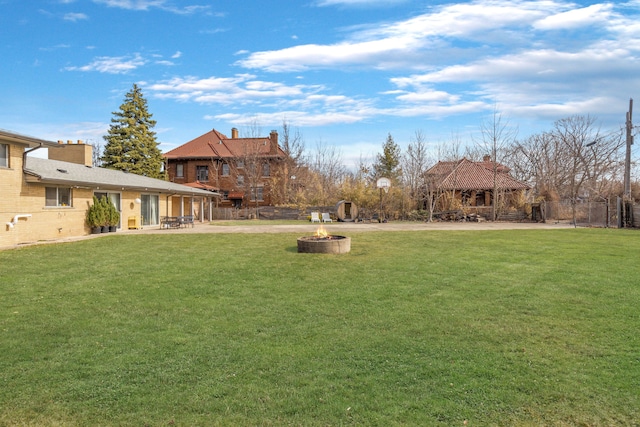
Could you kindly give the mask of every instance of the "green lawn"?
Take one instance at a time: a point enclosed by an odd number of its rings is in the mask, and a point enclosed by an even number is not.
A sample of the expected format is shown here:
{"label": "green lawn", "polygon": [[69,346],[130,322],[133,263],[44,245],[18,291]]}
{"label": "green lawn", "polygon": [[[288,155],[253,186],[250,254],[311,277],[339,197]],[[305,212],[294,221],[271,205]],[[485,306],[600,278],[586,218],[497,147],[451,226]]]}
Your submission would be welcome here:
{"label": "green lawn", "polygon": [[0,425],[237,426],[338,426],[343,425],[492,426],[637,426],[640,415],[640,235],[636,230],[568,229],[523,231],[445,231],[352,233],[352,253],[341,255],[297,254],[295,234],[116,235],[72,243],[38,246],[0,252]]}

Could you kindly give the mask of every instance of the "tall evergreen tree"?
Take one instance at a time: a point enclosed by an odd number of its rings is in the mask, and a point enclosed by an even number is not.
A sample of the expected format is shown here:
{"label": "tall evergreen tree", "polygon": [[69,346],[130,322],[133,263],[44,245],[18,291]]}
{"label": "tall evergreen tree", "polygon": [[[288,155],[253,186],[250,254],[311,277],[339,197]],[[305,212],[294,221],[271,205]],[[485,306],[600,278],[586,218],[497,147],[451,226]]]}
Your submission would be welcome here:
{"label": "tall evergreen tree", "polygon": [[114,112],[108,134],[103,137],[106,142],[102,159],[102,166],[106,168],[126,171],[136,174],[156,178],[165,179],[165,174],[162,167],[163,163],[162,154],[158,147],[159,143],[156,140],[156,134],[152,129],[156,124],[147,108],[147,102],[138,86],[134,84],[132,89],[126,95],[123,103],[118,111]]}
{"label": "tall evergreen tree", "polygon": [[397,182],[401,174],[400,162],[401,160],[401,148],[395,143],[391,134],[389,134],[383,146],[383,151],[381,154],[377,154],[375,163],[373,164],[372,179],[376,180],[381,177],[385,177],[390,179],[394,182]]}

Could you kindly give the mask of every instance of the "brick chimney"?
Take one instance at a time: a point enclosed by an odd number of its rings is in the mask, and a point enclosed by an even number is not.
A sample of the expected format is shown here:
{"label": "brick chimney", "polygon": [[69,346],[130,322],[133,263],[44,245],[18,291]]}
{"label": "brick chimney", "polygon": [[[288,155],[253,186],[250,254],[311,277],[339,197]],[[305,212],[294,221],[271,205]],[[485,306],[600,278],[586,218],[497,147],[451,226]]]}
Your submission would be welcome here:
{"label": "brick chimney", "polygon": [[272,130],[269,137],[270,143],[270,149],[269,154],[272,155],[277,155],[278,153],[278,133],[276,130]]}
{"label": "brick chimney", "polygon": [[238,139],[238,129],[234,127],[234,128],[231,129],[231,138],[234,139]]}
{"label": "brick chimney", "polygon": [[49,159],[79,164],[87,166],[92,166],[93,162],[93,147],[89,144],[85,144],[79,139],[75,145],[72,140],[68,140],[66,145],[60,139],[57,146],[49,149]]}

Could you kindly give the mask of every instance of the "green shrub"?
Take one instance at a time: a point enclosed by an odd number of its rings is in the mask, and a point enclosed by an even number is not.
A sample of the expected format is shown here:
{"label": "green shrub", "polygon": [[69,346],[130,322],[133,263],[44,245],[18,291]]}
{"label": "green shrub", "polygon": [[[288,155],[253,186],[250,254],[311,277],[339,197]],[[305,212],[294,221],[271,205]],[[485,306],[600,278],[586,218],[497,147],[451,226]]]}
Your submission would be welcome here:
{"label": "green shrub", "polygon": [[101,205],[99,201],[96,196],[93,196],[93,204],[88,207],[86,214],[86,219],[87,225],[91,228],[97,227],[101,226]]}

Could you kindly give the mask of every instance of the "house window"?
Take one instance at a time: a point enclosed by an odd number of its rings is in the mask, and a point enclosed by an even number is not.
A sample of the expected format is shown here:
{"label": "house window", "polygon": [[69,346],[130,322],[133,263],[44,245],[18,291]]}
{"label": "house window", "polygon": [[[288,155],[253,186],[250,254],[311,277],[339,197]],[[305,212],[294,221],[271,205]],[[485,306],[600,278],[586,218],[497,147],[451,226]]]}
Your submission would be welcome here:
{"label": "house window", "polygon": [[270,165],[267,161],[267,163],[264,163],[263,166],[262,174],[265,178],[266,177],[270,176]]}
{"label": "house window", "polygon": [[45,206],[50,207],[72,207],[71,188],[65,187],[45,187]]}
{"label": "house window", "polygon": [[9,148],[8,144],[0,144],[0,167],[3,167],[8,168],[9,166]]}
{"label": "house window", "polygon": [[263,187],[253,187],[251,190],[251,201],[263,201]]}
{"label": "house window", "polygon": [[196,169],[196,179],[201,182],[207,182],[208,180],[208,166],[197,166]]}
{"label": "house window", "polygon": [[242,160],[238,160],[236,164],[238,169],[244,168],[244,161]]}
{"label": "house window", "polygon": [[184,176],[184,165],[182,164],[176,164],[176,177],[179,178],[183,178]]}
{"label": "house window", "polygon": [[237,180],[237,185],[239,186],[243,186],[244,184],[244,175],[238,175]]}
{"label": "house window", "polygon": [[222,175],[225,176],[229,176],[230,172],[230,168],[228,163],[223,163],[222,166]]}
{"label": "house window", "polygon": [[229,197],[229,191],[223,191],[222,194],[222,199],[225,200],[229,200],[228,195]]}

